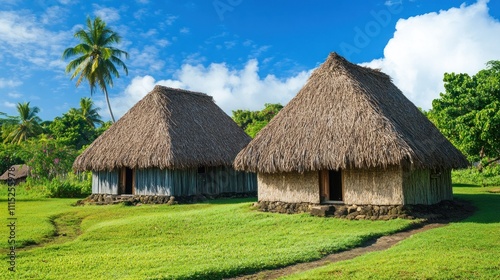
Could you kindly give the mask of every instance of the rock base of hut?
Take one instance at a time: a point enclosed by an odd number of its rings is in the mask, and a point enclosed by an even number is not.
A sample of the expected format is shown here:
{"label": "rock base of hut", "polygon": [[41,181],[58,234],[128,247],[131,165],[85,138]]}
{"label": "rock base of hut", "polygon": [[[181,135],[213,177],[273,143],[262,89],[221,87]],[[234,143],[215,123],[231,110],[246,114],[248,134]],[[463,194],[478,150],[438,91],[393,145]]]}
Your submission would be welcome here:
{"label": "rock base of hut", "polygon": [[102,194],[92,194],[84,200],[79,200],[76,205],[85,205],[83,204],[98,205],[122,204],[128,205],[151,204],[166,204],[170,205],[177,204],[195,203],[204,202],[208,200],[227,198],[238,198],[257,197],[257,192],[247,192],[245,193],[224,193],[212,195],[208,194],[204,194],[187,196],[178,196],[156,195],[124,195]]}
{"label": "rock base of hut", "polygon": [[400,218],[403,219],[422,219],[430,221],[440,221],[459,220],[472,214],[475,209],[470,203],[464,201],[454,200],[445,200],[436,204],[430,205],[339,205],[325,205],[306,203],[290,203],[275,201],[276,202],[262,201],[254,203],[254,207],[264,212],[284,213],[288,214],[301,213],[309,213],[314,216],[339,218],[353,220],[388,220]]}

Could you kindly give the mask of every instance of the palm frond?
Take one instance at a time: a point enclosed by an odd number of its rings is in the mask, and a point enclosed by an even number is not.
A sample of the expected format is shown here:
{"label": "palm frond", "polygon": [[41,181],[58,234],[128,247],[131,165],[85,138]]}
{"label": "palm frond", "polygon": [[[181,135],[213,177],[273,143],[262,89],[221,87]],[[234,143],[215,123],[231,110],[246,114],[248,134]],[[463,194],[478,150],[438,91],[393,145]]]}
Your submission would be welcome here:
{"label": "palm frond", "polygon": [[[80,56],[69,62],[66,68],[66,72],[72,72],[71,79],[78,77],[76,82],[76,86],[80,85],[82,81],[86,80],[89,84],[91,96],[95,91],[98,86],[107,97],[107,87],[113,87],[113,76],[119,78],[119,73],[114,64],[120,66],[128,76],[128,70],[124,62],[120,59],[121,55],[128,59],[128,53],[111,46],[120,42],[121,38],[118,34],[106,26],[106,24],[99,16],[92,20],[89,16],[86,21],[86,29],[80,29],[74,34],[75,38],[79,39],[81,43],[74,47],[65,49],[62,56],[65,59],[75,56]],[[110,109],[110,113],[113,119],[113,115]]]}

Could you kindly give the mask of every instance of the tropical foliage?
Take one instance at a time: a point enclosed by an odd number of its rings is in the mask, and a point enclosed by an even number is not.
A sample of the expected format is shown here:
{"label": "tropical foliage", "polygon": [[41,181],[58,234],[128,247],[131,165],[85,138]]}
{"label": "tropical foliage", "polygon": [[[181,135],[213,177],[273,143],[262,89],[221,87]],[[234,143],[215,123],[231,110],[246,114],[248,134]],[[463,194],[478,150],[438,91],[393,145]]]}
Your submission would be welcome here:
{"label": "tropical foliage", "polygon": [[71,109],[61,117],[56,117],[49,127],[51,134],[65,144],[77,150],[81,149],[82,147],[91,143],[97,137],[98,133],[96,129],[96,124],[101,125],[103,124],[100,116],[98,113],[99,108],[96,108],[90,98],[82,98],[80,102],[80,109],[73,108]]}
{"label": "tropical foliage", "polygon": [[500,159],[500,61],[491,61],[487,63],[487,68],[471,76],[465,73],[448,73],[444,74],[445,92],[440,94],[440,98],[433,101],[433,107],[427,115],[448,139],[456,146],[473,162],[482,161],[479,167],[488,165]]}
{"label": "tropical foliage", "polygon": [[262,128],[266,126],[269,122],[283,107],[281,104],[274,104],[266,103],[265,108],[259,111],[239,110],[233,111],[233,120],[249,135],[253,138]]}
{"label": "tropical foliage", "polygon": [[31,167],[32,177],[39,178],[51,179],[57,176],[62,176],[71,171],[72,164],[77,155],[76,150],[55,139],[53,139],[44,137],[36,141],[30,141],[23,144],[21,151],[21,157],[24,163]]}
{"label": "tropical foliage", "polygon": [[23,103],[18,103],[16,107],[19,115],[16,118],[17,121],[12,120],[10,124],[6,124],[2,126],[2,136],[6,144],[8,142],[13,143],[18,143],[18,144],[27,139],[38,135],[42,131],[42,127],[40,125],[41,119],[36,115],[40,112],[38,107],[30,107],[30,102],[25,102]]}
{"label": "tropical foliage", "polygon": [[121,57],[128,58],[128,53],[113,46],[121,42],[121,38],[119,34],[110,29],[101,18],[97,17],[93,19],[87,18],[86,25],[86,29],[80,29],[73,35],[81,42],[77,45],[66,49],[63,54],[63,59],[67,59],[76,56],[76,58],[70,61],[66,68],[67,73],[72,72],[71,79],[77,78],[76,86],[79,86],[84,79],[89,83],[91,94],[94,94],[97,88],[101,89],[105,96],[112,121],[116,122],[109,102],[108,87],[113,87],[113,77],[118,78],[120,75],[116,66],[120,67],[128,75],[128,70]]}

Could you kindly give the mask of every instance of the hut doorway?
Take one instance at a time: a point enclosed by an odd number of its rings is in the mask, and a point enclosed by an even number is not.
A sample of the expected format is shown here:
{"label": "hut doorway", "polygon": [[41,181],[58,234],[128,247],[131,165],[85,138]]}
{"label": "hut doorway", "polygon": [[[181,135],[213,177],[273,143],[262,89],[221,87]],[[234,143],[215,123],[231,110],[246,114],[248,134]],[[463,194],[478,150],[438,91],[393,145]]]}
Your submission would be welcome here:
{"label": "hut doorway", "polygon": [[329,170],[329,179],[330,201],[343,201],[342,180],[342,175],[341,170]]}
{"label": "hut doorway", "polygon": [[342,170],[322,170],[320,173],[320,193],[321,201],[325,203],[336,203],[344,201],[343,200],[342,172]]}
{"label": "hut doorway", "polygon": [[135,192],[135,170],[128,168],[125,167],[121,169],[120,176],[120,194],[134,194]]}

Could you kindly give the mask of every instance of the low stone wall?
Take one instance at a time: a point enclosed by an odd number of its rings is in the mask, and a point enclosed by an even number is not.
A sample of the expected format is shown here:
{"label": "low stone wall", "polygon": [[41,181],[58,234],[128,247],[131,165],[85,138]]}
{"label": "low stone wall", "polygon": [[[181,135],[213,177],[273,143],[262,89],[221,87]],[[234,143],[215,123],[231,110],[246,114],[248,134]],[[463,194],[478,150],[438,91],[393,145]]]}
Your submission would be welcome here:
{"label": "low stone wall", "polygon": [[101,205],[118,204],[122,203],[127,205],[150,204],[166,204],[170,205],[175,204],[195,203],[204,202],[208,200],[227,198],[236,198],[257,197],[257,192],[249,192],[247,193],[223,193],[215,195],[204,194],[188,196],[177,196],[155,195],[123,195],[101,194],[92,194],[84,200],[78,200],[77,205],[89,204],[94,205]]}
{"label": "low stone wall", "polygon": [[261,201],[254,203],[254,207],[261,211],[266,212],[283,213],[288,214],[301,213],[312,212],[313,207],[320,206],[319,204],[305,203],[290,203],[277,201],[273,202],[267,201]]}
{"label": "low stone wall", "polygon": [[333,217],[354,220],[387,220],[399,218],[406,219],[422,219],[435,221],[438,220],[456,220],[467,216],[474,212],[474,208],[469,203],[461,201],[451,201],[447,200],[433,205],[322,205],[306,203],[293,203],[261,201],[254,204],[254,207],[262,211],[267,212],[284,213],[288,214],[309,212],[311,215],[323,217]]}

